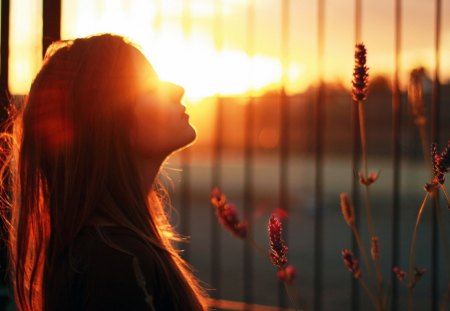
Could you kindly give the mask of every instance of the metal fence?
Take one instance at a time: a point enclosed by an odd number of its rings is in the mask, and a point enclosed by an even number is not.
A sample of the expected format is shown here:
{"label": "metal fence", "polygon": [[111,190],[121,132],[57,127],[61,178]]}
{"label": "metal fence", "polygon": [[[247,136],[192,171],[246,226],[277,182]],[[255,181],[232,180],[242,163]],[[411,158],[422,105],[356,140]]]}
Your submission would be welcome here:
{"label": "metal fence", "polygon": [[[326,303],[329,293],[324,290],[329,275],[324,272],[328,262],[324,251],[326,235],[332,229],[325,227],[329,222],[324,217],[335,204],[326,199],[327,185],[326,142],[329,101],[328,90],[323,75],[323,64],[325,37],[326,10],[327,4],[325,0],[317,0],[317,18],[318,84],[307,100],[310,104],[312,119],[310,124],[311,148],[304,157],[312,155],[313,175],[307,178],[313,192],[312,227],[311,236],[304,237],[312,240],[311,258],[312,284],[302,286],[311,288],[305,302],[307,309],[315,310],[334,309]],[[395,8],[394,41],[394,64],[391,89],[391,136],[389,144],[392,151],[390,158],[391,181],[389,202],[391,214],[387,218],[390,251],[386,251],[390,259],[385,264],[390,267],[401,265],[402,195],[402,169],[405,157],[402,153],[405,135],[402,131],[407,118],[404,93],[400,88],[402,25],[403,12],[401,0],[393,0],[392,4]],[[296,215],[295,210],[299,208],[299,203],[292,198],[297,190],[291,182],[292,157],[302,157],[302,153],[292,151],[292,131],[297,125],[290,115],[297,107],[296,99],[286,93],[282,86],[278,93],[272,99],[279,126],[279,141],[277,152],[278,165],[275,171],[277,175],[272,177],[278,181],[277,200],[276,205],[284,208],[289,214]],[[244,145],[241,152],[243,162],[242,187],[241,192],[244,217],[252,228],[257,197],[261,192],[256,188],[255,177],[257,150],[254,145],[256,115],[259,98],[251,95],[245,100],[243,134]],[[236,260],[235,256],[224,251],[226,246],[213,210],[210,210],[208,222],[209,250],[207,267],[196,267],[200,270],[208,268],[207,281],[215,290],[210,293],[213,298],[220,299],[227,295],[223,280],[229,277],[223,269],[224,261]],[[441,120],[449,121],[448,109],[442,109],[444,101],[441,95],[440,68],[441,51],[442,5],[440,0],[433,1],[435,7],[434,28],[434,52],[435,64],[433,70],[431,108],[431,141],[439,142],[448,137],[442,137]],[[431,213],[430,242],[430,257],[429,289],[425,290],[429,296],[423,306],[432,310],[438,310],[445,284],[442,273],[447,268],[441,263],[436,213]],[[192,165],[194,153],[186,149],[179,157],[184,178],[177,196],[181,203],[180,232],[190,235],[192,229],[192,219],[197,201],[193,188],[193,183],[196,167]],[[226,99],[217,95],[214,100],[215,110],[215,125],[212,154],[210,186],[224,186],[223,170],[226,157],[224,143],[226,134],[225,129]],[[242,283],[242,296],[231,298],[247,303],[246,308],[251,309],[253,304],[259,303],[260,293],[255,293],[255,283],[258,277],[255,264],[255,254],[244,244],[239,261],[243,271],[235,282]],[[351,191],[354,204],[359,204],[359,181],[355,173],[360,169],[360,153],[358,111],[348,96],[347,101],[349,109],[351,150],[348,154],[351,159],[347,177],[351,180]],[[1,59],[0,82],[2,107],[8,106],[8,49],[10,29],[9,24],[10,0],[1,0]],[[43,0],[43,51],[54,40],[59,39],[61,26],[61,0]],[[289,21],[292,1],[284,0],[279,3],[281,7],[281,63],[285,63],[291,33],[301,33],[303,29],[291,29]],[[347,275],[342,267],[345,282],[350,284],[348,309],[355,310],[366,309],[361,302],[362,293],[356,280]],[[246,52],[251,56],[254,52],[254,0],[249,0],[247,10],[247,41]],[[215,45],[219,51],[223,45],[223,18],[221,11],[222,0],[215,0]],[[351,5],[354,10],[354,42],[360,42],[364,37],[362,33],[362,0],[355,0]],[[298,246],[296,233],[297,227],[292,226],[292,218],[288,217],[284,226],[286,241],[293,250]],[[391,310],[399,310],[401,306],[399,299],[400,291],[394,275],[390,273],[391,289]],[[288,303],[280,282],[277,293],[262,293],[278,296],[277,305],[286,307]],[[185,29],[189,29],[190,1],[183,1]],[[188,261],[197,256],[187,244],[184,255]],[[300,259],[294,263],[300,271],[306,268]],[[354,253],[358,253],[356,243],[353,239],[351,243]],[[362,226],[360,212],[357,216],[358,225]],[[348,285],[334,284],[334,288]],[[284,71],[282,80],[287,78]],[[2,109],[2,119],[6,115]],[[4,257],[0,266],[4,267]],[[206,201],[209,194],[205,193]]]}

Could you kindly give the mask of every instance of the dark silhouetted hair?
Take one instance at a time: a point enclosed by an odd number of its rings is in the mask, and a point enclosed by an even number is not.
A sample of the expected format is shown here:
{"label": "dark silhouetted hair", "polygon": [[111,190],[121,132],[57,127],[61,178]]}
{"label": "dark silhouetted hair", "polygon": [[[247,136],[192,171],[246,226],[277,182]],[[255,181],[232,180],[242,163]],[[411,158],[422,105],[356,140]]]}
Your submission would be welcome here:
{"label": "dark silhouetted hair", "polygon": [[[122,37],[105,34],[90,37],[54,43],[47,51],[42,67],[34,80],[24,104],[10,121],[13,129],[12,134],[4,133],[2,176],[9,175],[12,198],[9,202],[11,218],[5,217],[9,233],[10,266],[16,301],[19,310],[53,310],[52,290],[63,284],[56,284],[53,266],[58,263],[58,258],[69,248],[82,227],[92,217],[103,217],[132,230],[153,249],[164,275],[170,280],[169,288],[174,301],[180,310],[206,310],[204,292],[191,273],[187,264],[182,260],[172,244],[177,235],[170,225],[165,211],[164,190],[156,180],[153,191],[147,196],[142,190],[138,173],[129,150],[129,130],[133,121],[132,107],[137,92],[138,76],[133,61],[133,53],[141,53],[135,46]],[[6,183],[2,183],[3,193],[8,193]]]}

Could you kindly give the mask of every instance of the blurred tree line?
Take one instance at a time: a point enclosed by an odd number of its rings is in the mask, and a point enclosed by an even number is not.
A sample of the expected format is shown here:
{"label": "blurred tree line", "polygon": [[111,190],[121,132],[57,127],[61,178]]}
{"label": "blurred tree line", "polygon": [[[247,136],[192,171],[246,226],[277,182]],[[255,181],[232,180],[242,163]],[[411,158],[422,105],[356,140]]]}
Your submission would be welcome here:
{"label": "blurred tree line", "polygon": [[[279,92],[269,92],[260,97],[253,99],[254,124],[253,131],[253,145],[257,152],[268,153],[278,153],[281,120],[280,107],[284,104],[288,105],[289,115],[289,146],[291,154],[314,154],[314,108],[317,96],[317,86],[312,86],[303,93],[290,95],[283,99]],[[325,97],[323,102],[325,114],[322,123],[324,134],[324,153],[334,155],[344,155],[352,153],[352,128],[351,107],[353,103],[349,91],[342,84],[324,84]],[[392,152],[392,99],[391,82],[385,76],[376,76],[371,79],[369,86],[368,98],[365,104],[368,146],[368,153],[372,155],[389,157]],[[251,101],[247,98],[241,98],[229,97],[221,99],[223,106],[223,133],[224,150],[244,148],[245,140],[246,104]],[[412,120],[406,91],[401,92],[401,112],[402,116],[401,127],[402,153],[412,158],[422,159],[420,142],[417,130]],[[441,109],[440,113],[441,133],[441,144],[445,144],[449,138],[446,134],[450,133],[450,105],[446,104],[450,101],[450,83],[441,85]],[[428,126],[431,130],[431,80],[426,76],[423,85],[425,109],[428,120]]]}

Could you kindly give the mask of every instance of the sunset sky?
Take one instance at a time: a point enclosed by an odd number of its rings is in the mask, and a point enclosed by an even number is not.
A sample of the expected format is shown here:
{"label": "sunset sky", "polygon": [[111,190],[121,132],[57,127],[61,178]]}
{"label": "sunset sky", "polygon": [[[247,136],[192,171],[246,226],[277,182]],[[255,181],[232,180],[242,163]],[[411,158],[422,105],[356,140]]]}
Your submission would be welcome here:
{"label": "sunset sky", "polygon": [[[63,0],[62,11],[62,38],[66,39],[103,32],[111,32],[127,36],[140,45],[162,79],[170,80],[186,87],[186,97],[194,100],[217,94],[230,95],[247,94],[248,90],[256,94],[269,89],[279,88],[284,73],[287,89],[290,93],[303,91],[318,79],[317,26],[317,1],[286,1],[289,6],[288,39],[286,57],[283,61],[281,1],[265,0],[158,0]],[[31,81],[40,66],[42,29],[42,0],[13,0],[11,6],[10,88],[15,95],[27,93]],[[337,81],[348,87],[353,65],[354,27],[354,0],[325,0],[325,46],[323,64],[324,74],[326,81]],[[401,75],[402,84],[406,84],[409,72],[412,68],[423,65],[432,73],[434,61],[434,1],[408,0],[403,2],[403,27]],[[378,0],[374,1],[363,1],[362,28],[362,40],[368,48],[368,63],[372,74],[391,74],[394,63],[394,0]],[[441,74],[444,82],[450,78],[450,51],[450,21],[445,17],[450,16],[450,5],[447,0],[442,2]],[[253,41],[249,41],[247,17],[252,2],[254,11]],[[220,4],[221,23],[217,22],[216,3]]]}

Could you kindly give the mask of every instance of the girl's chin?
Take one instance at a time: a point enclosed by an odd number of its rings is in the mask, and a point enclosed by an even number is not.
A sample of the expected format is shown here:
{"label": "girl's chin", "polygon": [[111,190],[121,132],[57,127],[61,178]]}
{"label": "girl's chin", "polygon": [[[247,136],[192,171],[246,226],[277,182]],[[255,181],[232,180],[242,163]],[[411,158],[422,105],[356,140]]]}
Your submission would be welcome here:
{"label": "girl's chin", "polygon": [[183,149],[193,144],[195,141],[197,137],[197,134],[195,130],[192,126],[189,126],[189,130],[186,134],[186,138],[185,142],[177,149]]}

